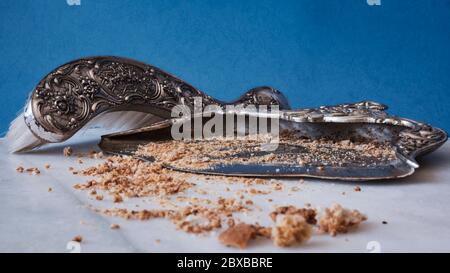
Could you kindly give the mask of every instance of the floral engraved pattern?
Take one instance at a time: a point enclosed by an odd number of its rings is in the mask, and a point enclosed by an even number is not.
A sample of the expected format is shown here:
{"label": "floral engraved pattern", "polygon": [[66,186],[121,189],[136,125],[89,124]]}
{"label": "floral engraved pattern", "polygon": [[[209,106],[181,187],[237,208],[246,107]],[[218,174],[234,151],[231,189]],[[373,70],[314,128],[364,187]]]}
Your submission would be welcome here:
{"label": "floral engraved pattern", "polygon": [[[36,125],[49,132],[64,135],[69,137],[94,117],[103,112],[117,110],[142,111],[169,118],[171,109],[176,105],[181,103],[193,108],[194,97],[202,97],[203,105],[212,104],[225,106],[225,104],[205,94],[183,81],[155,67],[132,60],[116,57],[94,57],[77,60],[63,65],[45,77],[38,85],[32,95],[31,102]],[[271,104],[281,104],[282,108],[289,109],[289,105],[284,102],[285,98],[278,91],[268,88],[251,90],[237,101],[232,103],[237,104],[264,103]]]}
{"label": "floral engraved pattern", "polygon": [[[218,102],[189,85],[171,75],[151,66],[130,60],[113,57],[98,57],[87,59],[81,59],[62,66],[45,77],[36,88],[32,98],[33,112],[39,125],[52,132],[66,133],[77,130],[95,116],[105,111],[110,111],[115,109],[134,110],[133,106],[140,105],[145,107],[144,111],[161,113],[166,112],[170,113],[170,109],[176,104],[183,103],[190,105],[192,96],[201,96],[206,103],[218,103]],[[182,100],[185,96],[189,99]]]}

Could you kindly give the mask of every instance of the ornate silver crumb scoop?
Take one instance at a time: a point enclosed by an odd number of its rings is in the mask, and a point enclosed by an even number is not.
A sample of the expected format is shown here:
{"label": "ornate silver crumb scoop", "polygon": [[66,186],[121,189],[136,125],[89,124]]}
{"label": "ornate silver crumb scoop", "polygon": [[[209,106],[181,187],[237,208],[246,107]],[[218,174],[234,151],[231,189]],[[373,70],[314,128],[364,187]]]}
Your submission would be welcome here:
{"label": "ornate silver crumb scoop", "polygon": [[[284,96],[278,91],[270,87],[261,87],[250,90],[239,99],[228,104],[210,97],[187,83],[153,66],[132,60],[118,57],[94,57],[80,59],[61,66],[44,77],[32,92],[22,115],[13,122],[7,135],[12,152],[27,151],[47,143],[63,142],[95,120],[105,123],[101,118],[106,113],[114,112],[120,114],[108,120],[115,128],[118,122],[121,132],[103,136],[99,146],[107,153],[132,155],[147,160],[155,160],[152,156],[137,155],[136,151],[141,145],[154,141],[172,140],[171,126],[187,118],[170,118],[173,107],[181,104],[191,109],[195,108],[194,98],[201,97],[203,105],[216,105],[223,109],[228,105],[278,105],[281,111],[272,113],[237,111],[231,114],[244,117],[268,115],[279,119],[279,126],[296,137],[281,143],[275,151],[262,151],[253,146],[242,152],[231,144],[229,155],[214,159],[212,155],[208,155],[213,163],[203,167],[185,165],[165,164],[166,168],[195,173],[240,176],[267,177],[308,177],[349,180],[372,180],[404,177],[412,174],[419,165],[415,158],[438,149],[447,139],[447,132],[420,122],[388,115],[385,111],[387,107],[379,103],[366,101],[358,103],[323,106],[317,108],[292,110]],[[359,156],[346,146],[347,141],[362,144],[389,144],[395,156],[387,158],[374,156],[369,157]],[[331,143],[340,143],[331,154],[327,149],[333,149],[332,144],[317,149],[307,148],[309,141],[324,141]],[[304,164],[297,164],[287,159],[303,155],[310,160]],[[266,158],[269,152],[274,161],[258,162],[255,158]],[[324,155],[334,159],[326,163]],[[237,132],[244,128],[232,128]],[[224,116],[230,113],[215,113]]]}

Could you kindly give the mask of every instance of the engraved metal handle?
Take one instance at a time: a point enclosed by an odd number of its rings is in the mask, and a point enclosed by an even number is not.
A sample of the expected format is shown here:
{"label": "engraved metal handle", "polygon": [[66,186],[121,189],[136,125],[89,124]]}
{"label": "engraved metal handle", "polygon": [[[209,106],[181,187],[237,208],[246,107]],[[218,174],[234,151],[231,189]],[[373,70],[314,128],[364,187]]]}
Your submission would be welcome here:
{"label": "engraved metal handle", "polygon": [[[73,61],[57,68],[42,79],[32,93],[25,110],[25,121],[32,132],[39,138],[47,142],[60,142],[69,138],[73,135],[88,122],[101,113],[115,111],[136,111],[150,113],[163,118],[169,118],[172,108],[176,105],[182,103],[193,108],[194,97],[202,97],[204,104],[211,104],[224,105],[224,103],[209,96],[176,77],[153,66],[129,59],[117,57],[91,57]],[[282,109],[291,109],[285,97],[278,91],[269,87],[259,87],[249,91],[232,104],[277,104]]]}

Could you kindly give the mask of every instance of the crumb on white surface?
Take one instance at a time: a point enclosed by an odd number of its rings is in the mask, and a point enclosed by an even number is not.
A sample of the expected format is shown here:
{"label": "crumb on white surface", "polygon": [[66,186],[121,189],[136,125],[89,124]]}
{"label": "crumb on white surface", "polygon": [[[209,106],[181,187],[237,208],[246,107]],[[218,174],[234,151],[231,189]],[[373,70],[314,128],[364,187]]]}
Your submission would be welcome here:
{"label": "crumb on white surface", "polygon": [[321,232],[328,233],[333,236],[335,236],[340,233],[347,233],[350,228],[354,228],[358,227],[361,222],[367,220],[366,216],[357,210],[351,210],[343,208],[340,204],[335,204],[331,207],[325,209],[320,218],[319,223],[319,228]]}
{"label": "crumb on white surface", "polygon": [[293,246],[291,245],[303,243],[307,241],[311,238],[312,232],[312,227],[307,222],[304,217],[297,214],[279,214],[276,218],[275,225],[272,229],[272,239],[275,245],[282,247]]}

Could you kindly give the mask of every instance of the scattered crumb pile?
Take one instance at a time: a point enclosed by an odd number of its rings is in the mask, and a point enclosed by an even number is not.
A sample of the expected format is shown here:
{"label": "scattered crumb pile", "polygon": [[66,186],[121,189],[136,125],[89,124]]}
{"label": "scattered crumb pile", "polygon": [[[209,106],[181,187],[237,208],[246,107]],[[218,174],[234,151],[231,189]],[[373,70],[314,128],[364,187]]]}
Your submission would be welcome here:
{"label": "scattered crumb pile", "polygon": [[272,164],[281,164],[295,166],[316,166],[319,170],[327,166],[370,166],[390,162],[396,158],[394,149],[390,144],[359,142],[347,140],[338,141],[327,139],[319,139],[315,140],[297,137],[291,133],[284,133],[280,135],[277,151],[267,151],[265,147],[271,140],[267,137],[261,136],[257,138],[249,136],[239,137],[235,139],[217,138],[205,140],[179,141],[169,141],[153,142],[140,147],[136,154],[142,156],[153,156],[160,162],[178,168],[201,169],[209,168],[215,165],[243,163]]}
{"label": "scattered crumb pile", "polygon": [[[110,156],[96,166],[77,171],[71,169],[74,173],[94,177],[85,183],[75,184],[74,188],[88,191],[94,200],[103,201],[105,193],[113,203],[125,203],[132,198],[152,197],[152,201],[159,201],[159,207],[154,209],[131,209],[118,207],[106,209],[93,208],[95,211],[111,216],[120,217],[131,220],[148,220],[158,218],[164,218],[173,223],[178,229],[188,233],[199,234],[208,233],[215,230],[225,230],[217,237],[221,243],[232,247],[245,248],[250,241],[259,237],[272,240],[275,245],[285,247],[303,243],[309,240],[313,234],[314,227],[321,233],[328,233],[333,236],[339,233],[345,233],[352,227],[356,227],[367,218],[356,210],[350,211],[338,205],[325,209],[318,219],[318,211],[309,205],[303,208],[292,206],[284,206],[276,207],[268,216],[272,221],[272,225],[262,227],[259,223],[249,224],[239,221],[239,213],[252,213],[257,206],[250,196],[261,195],[268,195],[273,191],[284,191],[283,184],[274,180],[251,178],[200,176],[203,181],[213,181],[210,183],[237,184],[245,188],[234,192],[234,197],[210,197],[206,191],[190,181],[195,175],[177,172],[164,168],[161,162],[150,163],[127,156]],[[167,150],[161,149],[158,154],[165,154],[176,153],[177,149]],[[205,198],[186,195],[188,190],[196,192]],[[299,184],[293,185],[289,192],[299,191],[300,179]],[[113,224],[110,229],[118,229],[119,225]],[[189,157],[184,154],[177,157]],[[266,202],[273,202],[269,197]],[[227,186],[225,191],[231,191]]]}
{"label": "scattered crumb pile", "polygon": [[[246,248],[251,240],[258,238],[270,240],[279,247],[286,247],[304,243],[312,237],[315,229],[320,233],[327,233],[333,236],[359,226],[367,217],[356,210],[348,210],[337,204],[323,210],[320,214],[308,204],[303,208],[290,205],[276,207],[268,216],[271,220],[272,225],[263,226],[258,223],[248,224],[240,221],[239,214],[254,212],[258,206],[251,197],[257,195],[269,195],[274,191],[284,191],[283,183],[268,179],[209,176],[201,175],[201,180],[227,185],[238,184],[245,188],[234,192],[234,197],[223,197],[219,195],[215,198],[208,197],[210,193],[189,181],[200,176],[170,170],[163,167],[164,162],[180,161],[190,165],[200,154],[214,155],[218,158],[232,156],[235,151],[220,151],[219,147],[178,141],[175,146],[163,142],[149,144],[141,148],[140,152],[160,156],[157,162],[150,163],[127,156],[112,156],[104,158],[102,153],[93,151],[87,154],[89,158],[104,159],[104,161],[96,166],[79,171],[70,166],[69,170],[75,175],[79,174],[94,177],[86,182],[74,185],[76,189],[88,191],[94,200],[101,201],[105,199],[105,194],[115,204],[125,203],[132,198],[152,197],[153,201],[159,201],[159,207],[155,209],[137,209],[133,210],[125,208],[94,209],[95,211],[111,216],[120,217],[131,220],[148,220],[156,218],[164,218],[173,223],[178,229],[188,233],[202,234],[217,230],[222,230],[217,239],[225,245],[240,248]],[[366,143],[364,149],[376,149],[368,154],[388,158],[391,154],[380,151]],[[27,168],[20,166],[15,169],[21,173],[40,174],[39,169],[35,167]],[[302,142],[298,140],[298,145],[310,152],[317,143]],[[288,189],[289,194],[299,191],[302,180]],[[73,150],[68,146],[64,151],[64,156],[72,156]],[[188,190],[205,197],[186,196]],[[344,143],[352,149],[363,149],[355,144]],[[326,150],[331,143],[321,142],[321,148]],[[77,163],[82,164],[83,154],[77,154]],[[111,224],[110,229],[120,229],[119,224]],[[80,242],[84,239],[79,235],[72,240]],[[242,142],[245,147],[253,142],[247,140]],[[361,191],[361,187],[355,186],[354,191]],[[50,164],[44,164],[45,169],[50,169]],[[266,202],[273,202],[273,198],[267,198]],[[231,141],[230,146],[237,144]],[[227,186],[225,191],[231,192]],[[275,159],[282,159],[275,155]],[[53,189],[48,187],[49,193]],[[218,153],[212,152],[218,149]]]}
{"label": "scattered crumb pile", "polygon": [[[149,144],[143,147],[140,152],[161,156],[157,162],[150,163],[127,156],[112,156],[104,158],[101,153],[91,152],[86,156],[104,160],[96,166],[79,171],[70,166],[69,170],[75,175],[79,174],[94,177],[86,182],[74,185],[75,189],[88,191],[93,200],[101,201],[106,198],[119,206],[107,209],[93,208],[97,212],[112,216],[133,220],[148,220],[156,218],[164,218],[173,223],[177,229],[188,233],[203,234],[216,230],[221,230],[218,240],[225,245],[244,249],[251,240],[258,238],[270,240],[279,247],[286,247],[304,243],[314,235],[314,230],[334,236],[340,233],[345,233],[357,226],[368,218],[356,210],[348,210],[337,204],[320,212],[309,204],[302,208],[290,205],[277,207],[268,215],[269,225],[243,223],[239,218],[242,213],[249,214],[258,211],[259,206],[252,197],[256,195],[269,195],[274,191],[285,191],[283,184],[272,179],[244,178],[195,175],[173,171],[163,167],[164,162],[173,162],[178,160],[190,164],[201,155],[207,154],[214,163],[213,154],[216,158],[233,156],[234,150],[227,151],[213,145],[198,145],[194,143],[178,142],[170,144],[162,142]],[[363,156],[391,157],[390,153],[380,151],[378,146],[367,146],[362,147],[347,143],[346,147],[355,157],[357,149]],[[159,203],[157,208],[151,209],[131,209],[119,207],[132,198],[144,198],[151,197],[151,202]],[[190,181],[200,178],[207,183],[221,183],[230,197],[215,193],[217,197],[211,197],[211,193]],[[329,149],[329,145],[337,145],[321,141],[317,148],[317,143],[298,140],[297,145],[309,153],[314,149]],[[19,166],[16,171],[39,175],[39,169]],[[299,180],[288,190],[289,194],[299,191],[304,180]],[[64,156],[72,156],[73,150],[69,147],[64,150]],[[240,185],[240,190],[231,190],[227,185]],[[241,147],[250,147],[251,141],[243,141]],[[120,229],[119,224],[111,224],[110,229]],[[72,240],[80,242],[84,239],[78,235]],[[78,163],[82,164],[82,154],[78,154]],[[188,191],[197,193],[200,197],[189,195]],[[266,198],[266,202],[273,202],[273,198]],[[230,146],[236,146],[236,142],[230,142]],[[276,154],[274,160],[281,159]],[[50,165],[46,163],[45,168],[49,169]],[[298,164],[299,158],[294,158]],[[360,191],[359,187],[354,191]],[[372,152],[366,153],[373,148]]]}
{"label": "scattered crumb pile", "polygon": [[229,199],[219,198],[215,203],[211,202],[210,206],[194,205],[190,205],[173,209],[155,209],[131,210],[123,208],[117,208],[102,210],[96,210],[110,216],[117,216],[131,220],[148,220],[156,218],[164,218],[168,219],[180,230],[190,233],[199,234],[211,231],[222,227],[222,222],[227,216],[230,223],[231,221],[233,213],[247,211],[247,210],[241,202],[238,202],[234,199]]}
{"label": "scattered crumb pile", "polygon": [[103,190],[108,192],[115,197],[115,202],[122,202],[122,196],[131,197],[140,197],[164,195],[171,195],[186,190],[194,185],[188,182],[182,174],[176,173],[167,169],[163,168],[161,164],[157,163],[150,164],[130,157],[113,156],[107,158],[104,163],[94,167],[87,168],[81,172],[83,175],[94,176],[98,178],[95,180],[91,180],[83,184],[78,184],[74,187],[78,189],[90,189],[94,191],[93,194],[96,195],[96,190]]}

